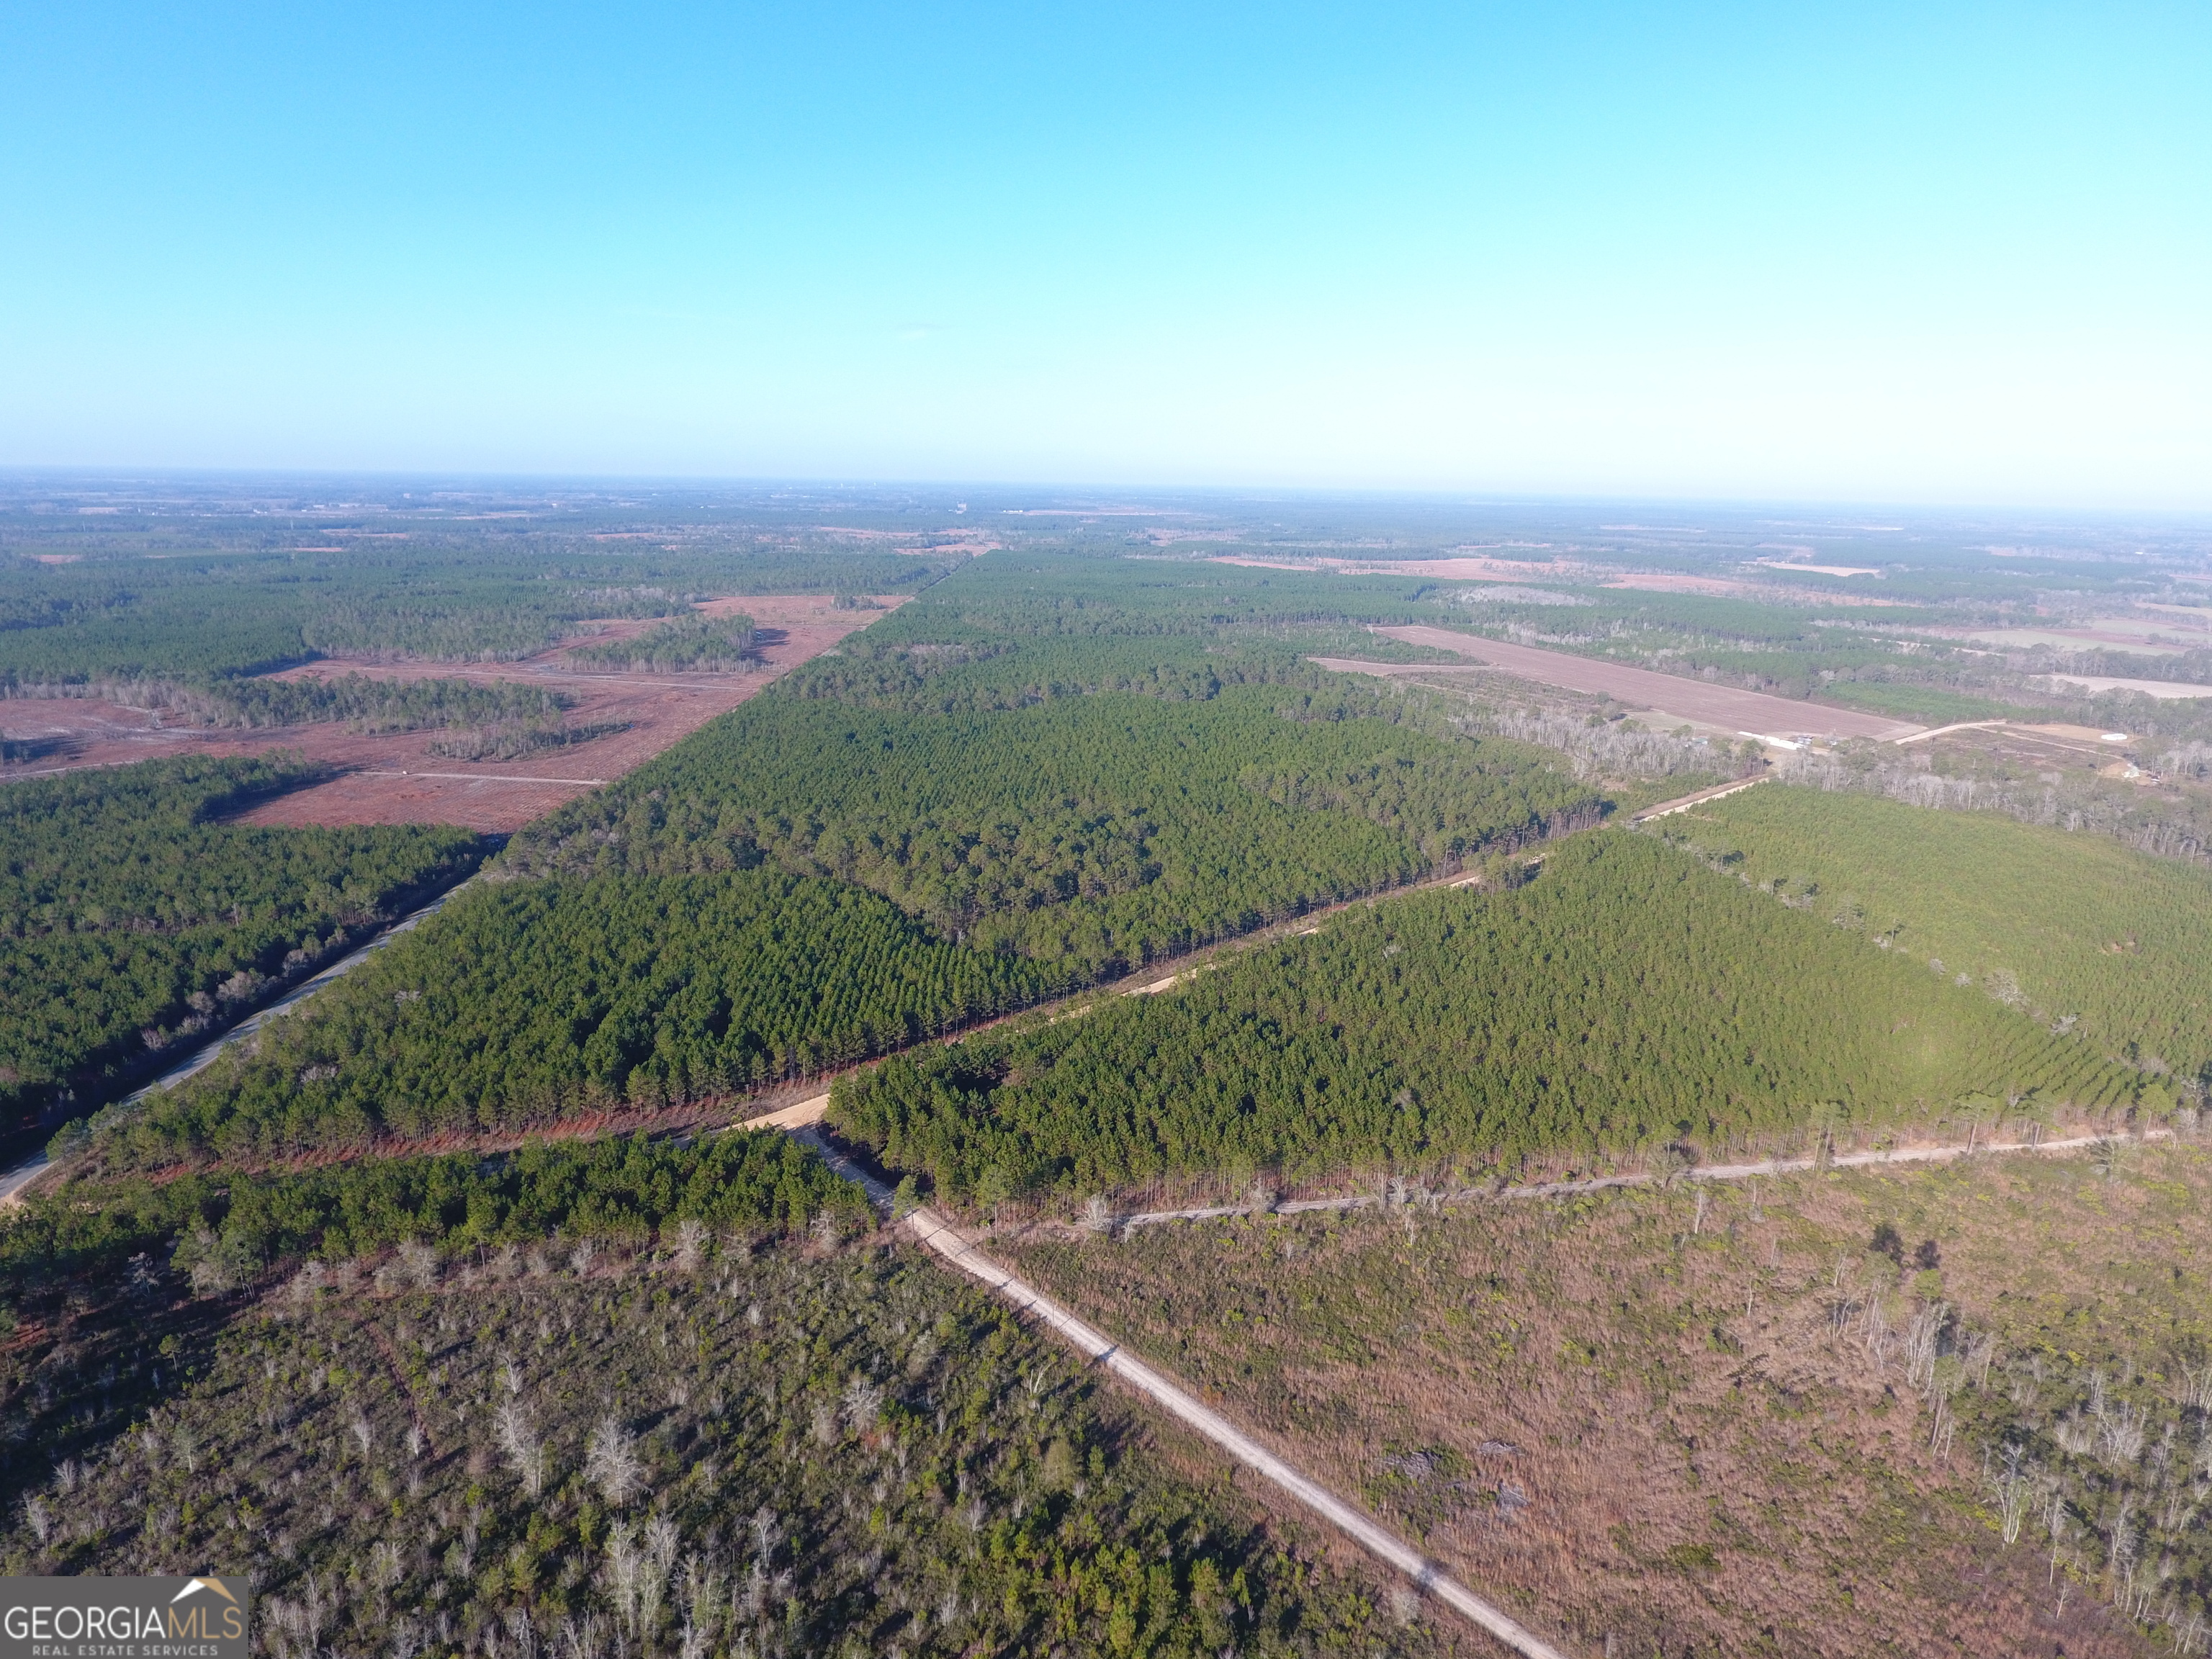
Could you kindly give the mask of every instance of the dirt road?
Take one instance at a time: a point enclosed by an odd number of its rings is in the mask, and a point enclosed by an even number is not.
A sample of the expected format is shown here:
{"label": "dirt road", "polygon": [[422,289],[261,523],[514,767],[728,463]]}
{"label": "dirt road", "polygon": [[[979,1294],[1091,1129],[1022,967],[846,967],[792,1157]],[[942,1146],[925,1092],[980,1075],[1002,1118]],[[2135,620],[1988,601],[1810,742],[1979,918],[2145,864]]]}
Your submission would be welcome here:
{"label": "dirt road", "polygon": [[[170,1089],[211,1065],[227,1047],[256,1035],[267,1021],[288,1011],[349,972],[396,939],[438,913],[459,892],[477,878],[471,876],[404,916],[367,942],[239,1024],[211,1037],[171,1067],[107,1110],[128,1109],[158,1091]],[[23,1190],[49,1166],[44,1152],[0,1176],[0,1209],[19,1203]]]}
{"label": "dirt road", "polygon": [[1641,824],[1737,793],[1767,781],[1771,775],[1762,774],[1660,803],[1629,817],[1631,824]]}
{"label": "dirt road", "polygon": [[[1519,677],[1590,695],[1606,695],[1629,707],[1650,709],[1753,736],[1893,738],[1921,730],[1917,722],[1756,692],[1562,653],[1484,639],[1441,628],[1416,625],[1376,629],[1376,633],[1404,642],[1448,650]],[[1371,665],[1345,659],[1323,661],[1322,665],[1346,672],[1387,672],[1393,675],[1437,672],[1433,665]]]}
{"label": "dirt road", "polygon": [[[1742,1182],[1828,1169],[1854,1169],[1949,1161],[1980,1155],[2059,1155],[2091,1150],[2114,1136],[2082,1135],[2057,1139],[1912,1146],[1834,1155],[1825,1159],[1811,1157],[1711,1166],[1686,1171],[1679,1177],[1686,1182]],[[1264,1206],[1217,1206],[1126,1214],[1110,1218],[1111,1224],[1123,1230],[1170,1223],[1364,1208],[1387,1202],[1380,1194],[1362,1193],[1332,1198],[1287,1200]],[[1430,1194],[1437,1203],[1569,1198],[1604,1190],[1662,1184],[1665,1177],[1646,1171],[1579,1180],[1499,1188],[1470,1188]],[[2172,1139],[2172,1130],[2147,1130],[2141,1138],[2146,1141]]]}
{"label": "dirt road", "polygon": [[[1532,1659],[1567,1659],[1566,1654],[1455,1580],[1440,1566],[1261,1444],[1170,1378],[986,1255],[937,1212],[923,1206],[903,1218],[902,1224],[926,1249],[979,1282],[1020,1313],[1040,1322],[1085,1355],[1214,1443],[1236,1462],[1258,1473],[1376,1558],[1407,1576],[1420,1590],[1450,1607],[1512,1650]],[[836,1172],[862,1185],[879,1207],[888,1208],[892,1194],[879,1181],[841,1155],[812,1129],[799,1129],[797,1135],[818,1150]]]}

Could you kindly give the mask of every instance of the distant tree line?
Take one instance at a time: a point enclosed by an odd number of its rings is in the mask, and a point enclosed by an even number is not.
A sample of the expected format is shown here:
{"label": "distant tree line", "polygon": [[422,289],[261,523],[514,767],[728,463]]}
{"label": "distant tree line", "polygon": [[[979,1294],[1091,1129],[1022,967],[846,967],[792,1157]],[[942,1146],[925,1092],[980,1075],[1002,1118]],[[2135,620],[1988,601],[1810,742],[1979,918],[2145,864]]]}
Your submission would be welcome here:
{"label": "distant tree line", "polygon": [[550,541],[423,538],[335,550],[200,549],[161,556],[100,550],[64,564],[0,558],[0,696],[54,686],[151,684],[205,690],[211,682],[258,674],[322,657],[490,661],[519,659],[556,644],[589,620],[686,616],[698,599],[744,593],[908,592],[944,574],[945,562],[892,555],[755,547],[614,549]]}

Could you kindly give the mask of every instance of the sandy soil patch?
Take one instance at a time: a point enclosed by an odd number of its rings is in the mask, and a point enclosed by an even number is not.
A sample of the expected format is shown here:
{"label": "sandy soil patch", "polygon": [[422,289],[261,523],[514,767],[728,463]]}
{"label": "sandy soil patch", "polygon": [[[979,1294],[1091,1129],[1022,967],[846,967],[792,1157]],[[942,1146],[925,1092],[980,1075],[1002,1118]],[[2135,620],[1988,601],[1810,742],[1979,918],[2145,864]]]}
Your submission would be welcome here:
{"label": "sandy soil patch", "polygon": [[[1745,598],[1759,601],[1858,607],[1901,607],[1911,602],[1856,592],[1781,586],[1771,581],[1756,581],[1663,572],[1628,573],[1608,578],[1601,585],[1607,587],[1651,592],[1700,593],[1717,597]],[[1778,570],[1817,570],[1837,574],[1855,574],[1840,568],[1780,565],[1770,567]]]}
{"label": "sandy soil patch", "polygon": [[[1316,656],[1309,659],[1329,672],[1367,674],[1464,695],[1480,702],[1487,697],[1513,701],[1524,698],[1532,678],[1506,669],[1471,662],[1462,666],[1446,664],[1402,664]],[[1673,732],[1732,744],[1747,731],[1731,720],[1693,716],[1679,708],[1650,707],[1638,710],[1638,718],[1651,729]],[[1605,693],[1583,693],[1592,699],[1601,698]],[[1588,707],[1592,711],[1600,705],[1595,702]],[[1571,690],[1554,684],[1553,690]]]}
{"label": "sandy soil patch", "polygon": [[1588,568],[1577,562],[1557,558],[1540,560],[1513,560],[1480,555],[1449,558],[1410,561],[1323,561],[1346,574],[1398,574],[1445,580],[1516,581],[1535,579],[1570,580],[1588,574]]}
{"label": "sandy soil patch", "polygon": [[1605,587],[1639,591],[1697,593],[1717,597],[1742,597],[1770,592],[1773,590],[1741,580],[1692,575],[1680,573],[1647,572],[1623,574],[1607,578],[1601,585]]}
{"label": "sandy soil patch", "polygon": [[1454,652],[1525,678],[1588,694],[1609,696],[1626,706],[1652,710],[1762,737],[1894,738],[1922,729],[1917,724],[1888,717],[1698,681],[1653,671],[1462,635],[1442,629],[1416,625],[1375,629],[1384,636]]}
{"label": "sandy soil patch", "polygon": [[349,771],[328,782],[277,799],[236,821],[246,823],[285,827],[434,823],[456,825],[487,833],[507,833],[552,811],[596,786],[580,782],[526,781],[495,774],[467,778],[381,769]]}
{"label": "sandy soil patch", "polygon": [[935,556],[942,555],[975,556],[1000,549],[1004,544],[982,526],[942,526],[931,529],[904,529],[892,530],[824,525],[815,533],[841,537],[854,541],[893,544],[885,550],[908,556]]}
{"label": "sandy soil patch", "polygon": [[1762,559],[1755,562],[1764,567],[1778,570],[1807,572],[1844,578],[1863,575],[1878,576],[1881,573],[1877,568],[1828,565],[1795,561]]}
{"label": "sandy soil patch", "polygon": [[617,778],[904,601],[885,598],[874,611],[837,611],[829,596],[750,596],[708,602],[708,613],[750,615],[760,627],[765,666],[745,674],[581,672],[567,666],[566,646],[623,637],[653,624],[626,620],[514,664],[380,663],[328,659],[283,672],[280,678],[336,678],[355,671],[392,679],[464,678],[542,685],[575,699],[566,717],[574,726],[626,722],[629,728],[572,747],[544,750],[514,761],[459,762],[428,752],[437,732],[364,735],[334,724],[243,732],[191,729],[154,712],[88,698],[0,702],[0,720],[9,738],[51,741],[57,752],[0,772],[0,780],[190,752],[232,757],[286,748],[345,769],[335,780],[266,802],[239,821],[283,826],[428,823],[450,823],[488,832],[511,831],[581,793]]}

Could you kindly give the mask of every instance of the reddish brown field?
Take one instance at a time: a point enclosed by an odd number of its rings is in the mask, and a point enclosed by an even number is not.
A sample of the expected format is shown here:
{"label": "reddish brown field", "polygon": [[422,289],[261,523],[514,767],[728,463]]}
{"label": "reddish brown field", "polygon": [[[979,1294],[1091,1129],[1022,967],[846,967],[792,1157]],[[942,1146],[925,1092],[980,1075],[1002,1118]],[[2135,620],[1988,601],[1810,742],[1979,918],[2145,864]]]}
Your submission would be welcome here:
{"label": "reddish brown field", "polygon": [[[361,672],[396,679],[457,678],[544,685],[576,699],[566,717],[575,725],[628,722],[629,728],[572,748],[547,750],[514,761],[458,762],[428,754],[435,731],[363,735],[337,723],[268,730],[200,730],[176,724],[177,716],[89,699],[15,700],[2,705],[10,738],[61,738],[68,750],[51,762],[7,769],[0,779],[188,753],[254,756],[280,746],[345,769],[341,777],[264,804],[239,821],[291,827],[368,823],[449,823],[484,831],[510,831],[639,765],[887,611],[835,610],[830,596],[750,596],[708,602],[707,613],[751,615],[763,631],[765,669],[747,674],[579,672],[568,667],[562,647],[513,664],[379,663],[326,659],[275,677],[294,679]],[[590,643],[629,636],[653,624],[628,620],[601,624]]]}
{"label": "reddish brown field", "polygon": [[[1736,731],[1771,736],[1805,733],[1824,737],[1894,738],[1922,728],[1889,717],[1728,687],[1639,668],[1469,635],[1439,628],[1415,625],[1376,629],[1376,633],[1404,642],[1452,651],[1522,678],[1589,694],[1610,696],[1628,707],[1650,709]],[[1367,666],[1348,662],[1323,665],[1357,669]]]}

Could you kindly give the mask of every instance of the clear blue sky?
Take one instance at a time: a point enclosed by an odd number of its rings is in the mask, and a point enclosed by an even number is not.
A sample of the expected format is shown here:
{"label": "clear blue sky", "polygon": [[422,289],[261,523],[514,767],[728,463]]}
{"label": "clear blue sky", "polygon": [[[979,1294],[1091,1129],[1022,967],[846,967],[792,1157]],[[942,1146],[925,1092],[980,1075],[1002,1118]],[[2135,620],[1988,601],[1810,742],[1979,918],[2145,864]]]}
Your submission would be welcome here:
{"label": "clear blue sky", "polygon": [[2212,7],[2188,5],[118,5],[41,3],[0,7],[0,462],[1440,487],[1479,489],[2212,507]]}

